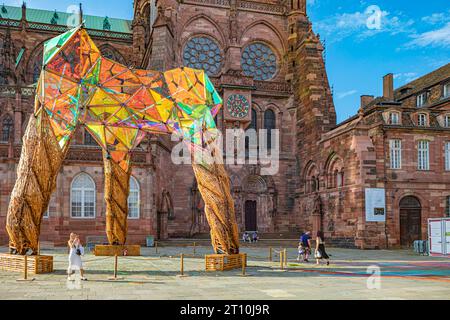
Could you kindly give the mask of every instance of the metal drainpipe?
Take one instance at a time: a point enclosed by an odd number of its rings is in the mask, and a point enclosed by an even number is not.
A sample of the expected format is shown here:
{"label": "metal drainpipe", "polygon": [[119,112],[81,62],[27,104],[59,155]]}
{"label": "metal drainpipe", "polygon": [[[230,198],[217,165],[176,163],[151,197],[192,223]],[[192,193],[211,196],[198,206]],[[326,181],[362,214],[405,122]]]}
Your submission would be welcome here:
{"label": "metal drainpipe", "polygon": [[[385,242],[385,246],[387,250],[389,248],[388,241],[388,235],[387,228],[388,216],[387,211],[386,209],[385,218]],[[386,159],[386,143],[387,138],[386,135],[386,131],[384,125],[382,126],[383,138],[383,147],[384,159]],[[384,171],[385,189],[386,191],[387,181],[387,174],[386,176],[387,169],[386,160],[384,162]],[[387,197],[386,193],[385,192],[385,201]],[[387,210],[387,206],[386,204],[386,208]],[[392,209],[392,204],[391,207]]]}

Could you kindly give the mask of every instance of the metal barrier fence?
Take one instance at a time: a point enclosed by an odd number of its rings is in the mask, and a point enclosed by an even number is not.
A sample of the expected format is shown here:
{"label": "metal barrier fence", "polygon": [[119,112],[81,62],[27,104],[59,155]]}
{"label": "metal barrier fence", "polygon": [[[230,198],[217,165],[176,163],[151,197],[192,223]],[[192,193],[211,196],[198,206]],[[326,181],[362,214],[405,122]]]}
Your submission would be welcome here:
{"label": "metal barrier fence", "polygon": [[[158,257],[146,256],[116,256],[97,257],[89,259],[83,259],[83,263],[88,265],[92,263],[99,262],[110,259],[114,259],[113,264],[112,276],[107,278],[108,280],[115,281],[124,279],[123,277],[119,277],[119,264],[120,260],[138,261],[140,262],[151,261],[172,260],[178,258],[180,265],[178,277],[183,277],[187,276],[185,268],[186,258],[191,259],[204,259],[204,255],[199,254],[199,247],[195,241],[193,244],[183,246],[169,247],[167,248],[174,248],[183,247],[185,248],[192,247],[192,253],[177,252],[174,254],[165,256],[161,255],[164,247],[158,247],[157,241],[155,244],[155,253],[160,254]],[[287,248],[278,248],[268,247],[268,258],[250,254],[249,252],[245,252],[247,258],[255,262],[263,261],[268,262],[279,262],[279,269],[285,271],[288,261]],[[23,278],[17,280],[22,281],[31,281],[35,278],[30,279],[28,278],[27,269],[27,265],[25,262],[24,274]],[[249,266],[244,263],[241,271],[240,276],[248,276],[247,269]],[[259,267],[259,265],[255,265],[251,267]],[[273,269],[277,265],[271,265]],[[201,272],[205,270],[194,270]]]}

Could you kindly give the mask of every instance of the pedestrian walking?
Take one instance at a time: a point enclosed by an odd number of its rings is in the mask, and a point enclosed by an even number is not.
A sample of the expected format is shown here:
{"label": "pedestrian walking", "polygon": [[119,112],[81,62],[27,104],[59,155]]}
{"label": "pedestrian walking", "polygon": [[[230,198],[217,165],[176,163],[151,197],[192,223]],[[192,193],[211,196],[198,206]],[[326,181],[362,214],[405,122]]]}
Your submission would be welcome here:
{"label": "pedestrian walking", "polygon": [[327,253],[326,254],[324,236],[322,230],[317,232],[316,241],[316,247],[315,252],[316,264],[318,265],[320,264],[320,260],[324,259],[326,260],[326,264],[329,265],[329,257]]}
{"label": "pedestrian walking", "polygon": [[309,262],[308,258],[311,253],[311,236],[309,230],[301,235],[298,248],[298,254],[297,261],[299,261],[301,256],[303,261],[304,262]]}

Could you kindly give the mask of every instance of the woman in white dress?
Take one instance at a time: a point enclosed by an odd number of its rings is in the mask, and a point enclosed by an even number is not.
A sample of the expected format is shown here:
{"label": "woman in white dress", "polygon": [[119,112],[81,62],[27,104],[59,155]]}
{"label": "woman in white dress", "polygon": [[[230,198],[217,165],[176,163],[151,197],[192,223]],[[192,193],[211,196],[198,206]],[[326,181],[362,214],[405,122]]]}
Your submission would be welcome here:
{"label": "woman in white dress", "polygon": [[84,249],[82,245],[78,235],[71,233],[69,238],[68,245],[70,250],[69,255],[69,266],[67,271],[68,275],[68,280],[71,280],[71,275],[74,274],[77,268],[80,272],[81,280],[88,280],[84,276],[84,271],[82,263],[81,256],[84,255]]}

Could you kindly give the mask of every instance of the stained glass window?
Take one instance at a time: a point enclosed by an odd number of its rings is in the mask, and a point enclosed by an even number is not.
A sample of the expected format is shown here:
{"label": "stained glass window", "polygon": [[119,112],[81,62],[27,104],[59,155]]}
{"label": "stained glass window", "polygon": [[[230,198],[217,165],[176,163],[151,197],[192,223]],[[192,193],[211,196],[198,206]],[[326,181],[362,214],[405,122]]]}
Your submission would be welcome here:
{"label": "stained glass window", "polygon": [[[257,130],[257,114],[256,110],[252,108],[251,111],[251,122],[248,127],[247,130],[252,129]],[[245,139],[245,144],[246,156],[248,157],[249,154],[250,140],[249,136],[246,136]],[[257,147],[257,146],[258,145],[254,146]]]}
{"label": "stained glass window", "polygon": [[253,76],[255,80],[268,80],[274,77],[276,73],[277,69],[277,61],[276,56],[272,49],[268,45],[261,43],[253,43],[244,48],[241,59],[241,63],[244,74],[248,76]]}
{"label": "stained glass window", "polygon": [[275,113],[270,109],[269,109],[265,111],[264,116],[264,127],[267,131],[267,148],[270,149],[272,145],[272,135],[271,133],[274,128],[275,130],[276,125],[275,120]]}
{"label": "stained glass window", "polygon": [[219,46],[216,41],[208,37],[203,36],[201,37],[195,37],[189,40],[185,46],[183,52],[183,61],[184,65],[191,68],[203,70],[209,75],[216,75],[220,71],[223,59],[220,50]]}

